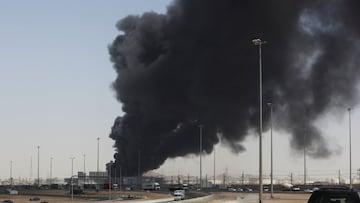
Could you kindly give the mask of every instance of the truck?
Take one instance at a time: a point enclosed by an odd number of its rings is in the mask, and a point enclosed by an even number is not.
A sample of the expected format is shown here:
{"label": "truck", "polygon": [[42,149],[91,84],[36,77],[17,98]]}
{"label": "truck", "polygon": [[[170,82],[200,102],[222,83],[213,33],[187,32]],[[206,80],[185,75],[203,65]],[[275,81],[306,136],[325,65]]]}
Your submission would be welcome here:
{"label": "truck", "polygon": [[185,190],[175,190],[173,194],[174,196],[174,201],[181,200],[185,199]]}
{"label": "truck", "polygon": [[142,185],[142,189],[145,190],[156,190],[154,191],[160,190],[160,184],[157,182],[146,182],[148,183],[143,183]]}

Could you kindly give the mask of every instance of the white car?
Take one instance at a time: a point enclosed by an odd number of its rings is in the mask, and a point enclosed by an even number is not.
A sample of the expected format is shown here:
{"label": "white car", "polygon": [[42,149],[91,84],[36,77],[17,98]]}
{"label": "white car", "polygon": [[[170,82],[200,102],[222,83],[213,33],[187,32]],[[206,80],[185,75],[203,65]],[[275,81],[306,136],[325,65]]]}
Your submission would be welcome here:
{"label": "white car", "polygon": [[307,193],[312,193],[314,191],[311,189],[305,189],[304,192]]}
{"label": "white car", "polygon": [[292,191],[300,191],[301,190],[300,187],[296,186],[293,186],[292,189]]}
{"label": "white car", "polygon": [[250,188],[246,188],[246,189],[248,192],[252,192],[254,190]]}
{"label": "white car", "polygon": [[175,190],[173,194],[174,195],[174,199],[175,201],[180,200],[186,199],[185,198],[185,190]]}

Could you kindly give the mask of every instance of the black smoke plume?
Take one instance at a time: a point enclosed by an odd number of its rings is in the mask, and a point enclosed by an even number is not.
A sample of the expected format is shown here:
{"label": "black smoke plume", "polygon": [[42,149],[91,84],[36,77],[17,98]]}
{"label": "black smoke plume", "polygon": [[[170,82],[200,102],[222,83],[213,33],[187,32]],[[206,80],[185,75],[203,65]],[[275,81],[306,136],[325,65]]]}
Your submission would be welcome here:
{"label": "black smoke plume", "polygon": [[258,48],[251,43],[252,39],[259,37],[269,42],[262,46],[263,72],[264,130],[269,128],[269,113],[265,102],[272,102],[277,119],[277,128],[291,133],[291,144],[295,150],[300,150],[306,145],[312,157],[327,157],[333,154],[334,150],[328,146],[326,138],[314,124],[324,114],[334,109],[352,105],[357,104],[357,82],[359,77],[360,17],[360,0],[275,0],[271,1],[261,0],[176,0],[169,6],[166,14],[159,14],[152,12],[128,16],[116,23],[120,33],[109,48],[112,62],[117,73],[117,77],[113,85],[118,100],[122,103],[124,115],[116,119],[110,136],[114,140],[117,152],[114,156],[116,165],[121,165],[123,175],[137,175],[139,156],[141,173],[157,168],[169,158],[199,153],[199,124],[203,125],[203,149],[205,153],[211,153],[215,144],[221,139],[227,143],[236,154],[246,149],[241,143],[249,133],[259,131],[259,59]]}

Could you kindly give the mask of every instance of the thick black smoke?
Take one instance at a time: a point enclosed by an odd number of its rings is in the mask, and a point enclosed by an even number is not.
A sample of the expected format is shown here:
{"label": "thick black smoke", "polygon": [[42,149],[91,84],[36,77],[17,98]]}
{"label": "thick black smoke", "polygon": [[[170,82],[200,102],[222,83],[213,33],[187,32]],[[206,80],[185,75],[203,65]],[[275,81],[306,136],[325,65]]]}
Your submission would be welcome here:
{"label": "thick black smoke", "polygon": [[[277,119],[278,127],[292,134],[291,144],[294,149],[302,149],[305,144],[313,157],[328,157],[334,152],[314,124],[317,119],[332,109],[356,104],[357,94],[356,86],[360,71],[359,39],[360,27],[358,22],[360,5],[359,0],[304,0],[300,1],[278,0],[271,1],[261,0],[242,1],[236,0],[177,0],[170,5],[166,14],[160,14],[149,12],[139,16],[133,15],[120,20],[117,25],[120,34],[111,45],[109,50],[114,67],[118,75],[113,85],[118,99],[123,105],[124,116],[116,118],[110,137],[114,139],[117,152],[115,156],[116,164],[122,166],[122,172],[127,175],[137,175],[138,157],[141,157],[141,172],[157,168],[168,158],[199,153],[199,125],[203,124],[203,150],[209,154],[219,139],[226,141],[234,152],[240,152],[246,149],[241,143],[250,130],[259,130],[259,84],[258,47],[252,45],[251,40],[258,37],[268,41],[262,48],[264,110],[267,102],[273,102]],[[265,131],[269,126],[269,110],[264,112]]]}

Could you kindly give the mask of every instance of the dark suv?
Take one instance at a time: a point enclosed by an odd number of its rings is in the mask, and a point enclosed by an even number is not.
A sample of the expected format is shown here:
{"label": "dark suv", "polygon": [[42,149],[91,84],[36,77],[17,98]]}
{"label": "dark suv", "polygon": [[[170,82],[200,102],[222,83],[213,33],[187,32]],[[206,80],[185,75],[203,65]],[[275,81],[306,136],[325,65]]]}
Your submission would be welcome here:
{"label": "dark suv", "polygon": [[314,192],[312,194],[308,201],[308,203],[360,203],[360,194],[358,191],[352,190],[345,188],[324,188]]}

